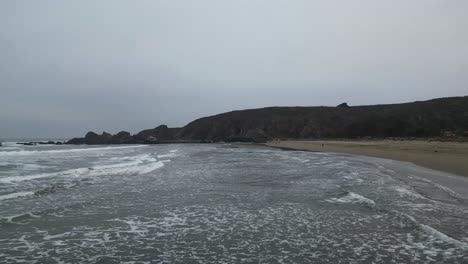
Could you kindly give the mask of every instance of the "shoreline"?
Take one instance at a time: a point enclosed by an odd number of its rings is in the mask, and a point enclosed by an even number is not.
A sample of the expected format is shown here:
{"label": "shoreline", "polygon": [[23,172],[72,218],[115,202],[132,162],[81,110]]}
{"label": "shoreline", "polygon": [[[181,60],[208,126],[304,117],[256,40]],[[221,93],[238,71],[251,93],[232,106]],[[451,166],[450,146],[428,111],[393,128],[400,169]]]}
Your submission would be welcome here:
{"label": "shoreline", "polygon": [[271,141],[264,144],[266,146],[287,150],[321,152],[340,153],[365,156],[373,158],[379,158],[412,163],[419,166],[434,170],[468,178],[468,143],[464,142],[450,142],[432,141],[410,140],[401,141],[391,140],[372,140],[358,141],[349,140],[345,141],[323,140],[312,141],[300,140],[288,140],[284,141]]}

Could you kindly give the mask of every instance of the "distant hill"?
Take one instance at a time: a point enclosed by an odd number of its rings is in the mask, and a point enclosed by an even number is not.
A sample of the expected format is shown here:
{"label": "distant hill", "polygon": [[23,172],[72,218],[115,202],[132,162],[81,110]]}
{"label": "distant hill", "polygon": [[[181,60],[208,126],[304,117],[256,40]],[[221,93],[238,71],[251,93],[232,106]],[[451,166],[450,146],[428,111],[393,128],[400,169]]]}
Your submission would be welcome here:
{"label": "distant hill", "polygon": [[229,141],[263,141],[267,139],[280,138],[305,139],[320,138],[396,137],[432,137],[447,133],[462,135],[468,130],[468,96],[436,99],[427,101],[399,104],[364,106],[349,106],[345,103],[335,107],[273,107],[229,112],[209,117],[201,118],[190,123],[181,129],[177,136],[179,138],[198,140]]}
{"label": "distant hill", "polygon": [[349,106],[346,102],[336,107],[272,107],[228,112],[198,119],[181,128],[169,128],[163,125],[153,129],[149,129],[132,136],[126,131],[113,136],[106,133],[98,135],[90,131],[85,138],[72,139],[69,143],[74,144],[108,144],[141,143],[202,142],[234,141],[251,142],[263,142],[274,138],[306,139],[362,138],[367,137],[377,138],[400,137],[410,137],[467,136],[468,126],[468,96],[460,97],[443,98],[417,102],[398,104],[363,106]]}

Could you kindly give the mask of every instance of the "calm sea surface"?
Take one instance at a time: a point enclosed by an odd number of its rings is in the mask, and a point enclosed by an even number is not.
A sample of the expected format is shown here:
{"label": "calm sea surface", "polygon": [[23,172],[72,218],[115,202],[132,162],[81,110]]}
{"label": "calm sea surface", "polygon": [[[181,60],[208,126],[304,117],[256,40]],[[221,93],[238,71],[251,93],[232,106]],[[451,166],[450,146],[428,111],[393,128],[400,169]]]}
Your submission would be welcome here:
{"label": "calm sea surface", "polygon": [[0,263],[468,263],[468,202],[462,196],[415,173],[402,173],[362,157],[318,153],[285,151],[251,145],[220,144],[198,145],[68,146],[43,146],[27,147],[8,143],[0,149]]}

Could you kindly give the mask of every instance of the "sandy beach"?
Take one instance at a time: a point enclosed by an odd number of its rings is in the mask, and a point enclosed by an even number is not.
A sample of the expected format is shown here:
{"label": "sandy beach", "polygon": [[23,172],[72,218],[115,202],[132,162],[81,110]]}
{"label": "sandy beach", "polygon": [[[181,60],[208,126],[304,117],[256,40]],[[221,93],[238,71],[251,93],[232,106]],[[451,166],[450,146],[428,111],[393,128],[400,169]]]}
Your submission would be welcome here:
{"label": "sandy beach", "polygon": [[343,141],[292,141],[276,141],[268,142],[266,145],[273,147],[301,150],[325,152],[331,152],[352,154],[409,162],[431,169],[468,177],[468,143],[454,142],[427,141],[405,140],[400,141],[392,140]]}

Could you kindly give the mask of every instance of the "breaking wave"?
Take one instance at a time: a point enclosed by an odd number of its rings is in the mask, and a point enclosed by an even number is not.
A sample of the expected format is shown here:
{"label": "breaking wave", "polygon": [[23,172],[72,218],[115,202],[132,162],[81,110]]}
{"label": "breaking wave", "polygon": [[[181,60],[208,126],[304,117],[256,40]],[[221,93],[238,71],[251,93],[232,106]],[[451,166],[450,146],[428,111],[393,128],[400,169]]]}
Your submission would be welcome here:
{"label": "breaking wave", "polygon": [[326,200],[327,202],[336,203],[345,203],[364,204],[370,206],[370,207],[374,207],[376,204],[374,201],[361,195],[351,192],[350,193],[349,191],[347,195],[340,198],[331,198]]}
{"label": "breaking wave", "polygon": [[34,195],[34,192],[27,191],[25,192],[20,192],[12,193],[0,196],[0,201],[4,200],[13,199],[15,198],[27,196]]}
{"label": "breaking wave", "polygon": [[44,150],[40,151],[36,150],[31,150],[9,151],[4,151],[0,152],[0,157],[3,156],[17,156],[38,155],[46,154],[67,153],[79,152],[98,151],[104,151],[120,149],[139,148],[143,147],[147,147],[147,145],[133,145],[131,146],[107,147],[103,147],[81,148],[70,149],[50,150]]}
{"label": "breaking wave", "polygon": [[77,177],[85,175],[90,177],[111,175],[124,174],[145,174],[164,166],[164,161],[159,161],[148,154],[131,157],[131,161],[114,164],[93,166],[88,168],[79,168],[50,173],[45,173],[21,176],[12,176],[0,178],[0,182],[5,183],[10,183],[19,182],[51,177]]}
{"label": "breaking wave", "polygon": [[[413,226],[420,232],[422,232],[422,236],[426,237],[428,240],[437,241],[441,241],[455,246],[463,250],[468,250],[468,243],[463,242],[451,237],[432,227],[428,225],[419,222],[412,216],[406,213],[395,210],[390,211],[396,214],[399,216],[404,218],[405,222],[409,222]],[[406,224],[403,221],[402,224]]]}

